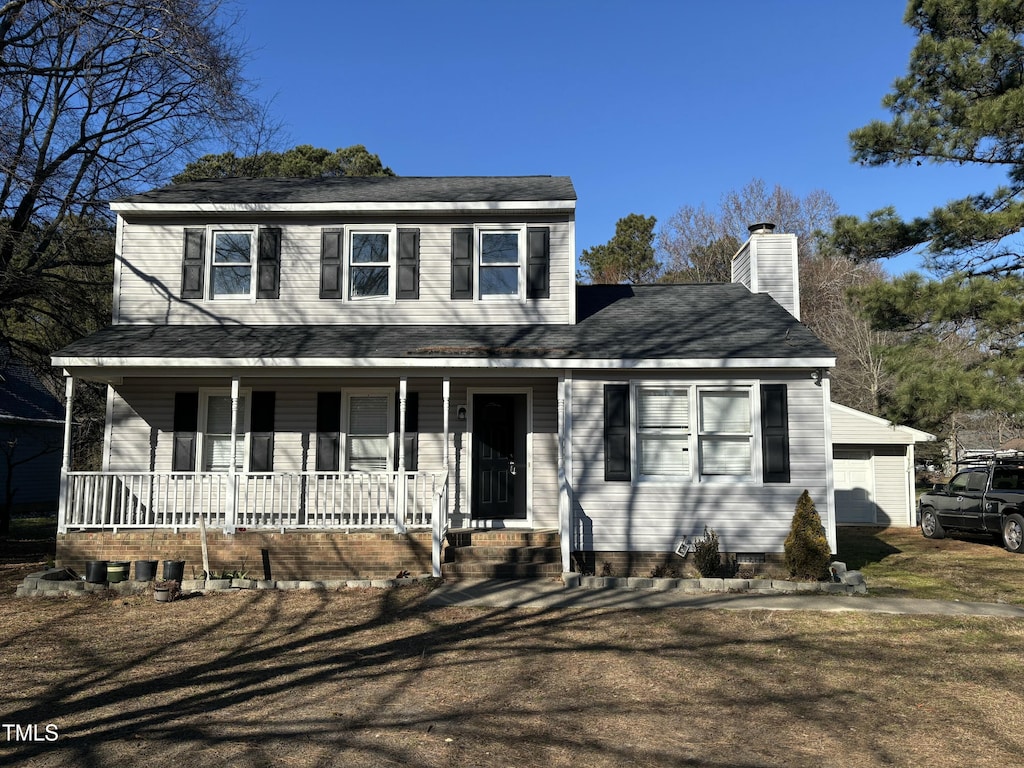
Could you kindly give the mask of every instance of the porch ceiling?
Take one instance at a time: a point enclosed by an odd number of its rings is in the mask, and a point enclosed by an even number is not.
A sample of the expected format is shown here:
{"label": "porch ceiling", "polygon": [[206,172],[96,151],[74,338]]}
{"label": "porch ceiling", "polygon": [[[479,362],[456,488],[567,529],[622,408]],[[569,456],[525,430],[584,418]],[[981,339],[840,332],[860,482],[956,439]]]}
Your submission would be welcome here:
{"label": "porch ceiling", "polygon": [[752,294],[738,284],[644,286],[580,286],[578,292],[579,323],[572,325],[267,325],[113,326],[73,343],[53,356],[54,365],[82,372],[90,368],[157,366],[194,367],[439,367],[477,368],[704,367],[782,367],[827,366],[834,364],[834,354],[803,325],[765,294]]}

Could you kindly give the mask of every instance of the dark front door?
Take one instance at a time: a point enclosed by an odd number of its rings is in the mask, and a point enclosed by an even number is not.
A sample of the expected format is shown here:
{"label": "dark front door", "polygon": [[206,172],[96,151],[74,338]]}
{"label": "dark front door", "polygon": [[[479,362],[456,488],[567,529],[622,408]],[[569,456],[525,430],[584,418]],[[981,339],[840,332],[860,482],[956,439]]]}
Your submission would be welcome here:
{"label": "dark front door", "polygon": [[472,513],[473,519],[527,519],[526,495],[526,415],[527,399],[525,394],[475,394],[473,398],[473,433],[472,440],[473,462]]}

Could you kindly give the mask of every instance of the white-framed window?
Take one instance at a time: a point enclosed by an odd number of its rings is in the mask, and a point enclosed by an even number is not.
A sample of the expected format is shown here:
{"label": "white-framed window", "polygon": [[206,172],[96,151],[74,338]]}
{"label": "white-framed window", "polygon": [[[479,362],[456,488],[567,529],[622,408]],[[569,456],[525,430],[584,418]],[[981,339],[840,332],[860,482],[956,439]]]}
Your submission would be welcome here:
{"label": "white-framed window", "polygon": [[345,470],[350,471],[390,471],[393,452],[392,436],[394,423],[394,392],[389,390],[348,391],[345,398]]}
{"label": "white-framed window", "polygon": [[690,399],[688,387],[652,387],[642,386],[636,388],[636,444],[638,477],[677,478],[689,478],[691,474],[690,439]]}
{"label": "white-framed window", "polygon": [[633,384],[632,443],[632,477],[638,481],[704,482],[722,478],[753,480],[755,471],[754,462],[755,414],[751,386],[713,386],[679,383],[639,383]]}
{"label": "white-framed window", "polygon": [[368,230],[353,228],[348,233],[347,249],[348,297],[352,300],[394,298],[395,230]]}
{"label": "white-framed window", "polygon": [[252,228],[239,228],[237,229],[212,229],[210,239],[209,284],[209,294],[211,299],[250,299],[254,292],[255,232]]}
{"label": "white-framed window", "polygon": [[477,272],[477,295],[481,300],[522,299],[524,291],[524,266],[525,234],[522,227],[497,229],[485,229],[478,232],[479,241]]}
{"label": "white-framed window", "polygon": [[699,405],[699,462],[702,477],[727,476],[752,478],[752,448],[753,438],[751,394],[750,389],[702,389],[698,391]]}
{"label": "white-framed window", "polygon": [[[232,450],[231,441],[231,396],[229,391],[213,391],[201,391],[199,420],[201,447],[201,457],[200,470],[204,472],[230,472]],[[248,452],[247,447],[249,428],[249,394],[248,391],[239,393],[236,431],[235,471],[246,471]]]}

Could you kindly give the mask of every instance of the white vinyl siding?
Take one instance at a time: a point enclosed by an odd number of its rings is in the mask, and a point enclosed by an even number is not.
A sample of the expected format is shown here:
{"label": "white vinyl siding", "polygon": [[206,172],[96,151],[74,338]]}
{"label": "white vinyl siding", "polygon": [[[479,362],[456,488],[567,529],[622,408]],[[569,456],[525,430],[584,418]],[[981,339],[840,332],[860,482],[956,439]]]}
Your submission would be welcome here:
{"label": "white vinyl siding", "polygon": [[[118,271],[116,324],[207,324],[227,321],[263,325],[301,321],[309,325],[446,324],[452,322],[451,275],[452,229],[474,225],[467,221],[433,223],[404,217],[395,227],[414,227],[420,230],[419,271],[419,299],[396,302],[349,298],[349,279],[347,275],[343,300],[320,300],[321,229],[328,227],[344,227],[346,248],[352,231],[368,231],[365,220],[349,223],[343,217],[297,222],[267,220],[266,225],[281,228],[280,297],[274,300],[226,301],[180,299],[184,228],[206,224],[192,220],[133,222],[124,223],[120,259],[126,264]],[[549,216],[527,221],[528,225],[550,228],[550,298],[515,301],[478,301],[457,303],[459,323],[474,324],[497,322],[504,324],[570,323],[574,290],[574,224],[571,218]],[[518,285],[525,297],[525,272],[519,265]],[[389,294],[395,291],[394,266],[389,273]],[[392,246],[388,259],[394,262],[396,251]],[[204,295],[210,296],[208,275]],[[474,246],[474,261],[480,256]]]}
{"label": "white vinyl siding", "polygon": [[[759,376],[762,383],[786,383],[788,394],[791,482],[765,484],[743,479],[718,478],[713,482],[690,481],[673,483],[611,482],[604,481],[603,430],[603,386],[608,383],[625,383],[628,378],[613,378],[605,374],[575,374],[572,389],[572,483],[577,519],[583,521],[575,533],[574,548],[602,551],[673,551],[682,535],[699,535],[706,525],[719,535],[723,552],[781,552],[801,492],[807,488],[827,528],[834,504],[827,484],[828,472],[824,390],[803,374],[788,377],[766,372]],[[694,377],[694,386],[707,391],[738,386],[740,382],[725,381],[720,372]],[[653,378],[645,376],[645,385],[654,386]],[[755,457],[761,446],[754,440]],[[750,464],[756,467],[761,463],[754,457]],[[750,388],[753,398],[759,388]]]}
{"label": "white vinyl siding", "polygon": [[[470,508],[467,469],[470,463],[471,442],[466,423],[455,419],[456,405],[467,403],[467,390],[498,386],[520,391],[529,388],[532,393],[532,430],[528,437],[532,459],[528,469],[531,520],[534,528],[556,528],[558,524],[558,490],[557,379],[551,376],[535,377],[526,376],[497,380],[489,377],[452,379],[451,386],[449,431],[450,505],[452,527],[467,525]],[[196,388],[195,380],[182,377],[140,378],[127,377],[117,387],[113,399],[108,469],[117,472],[169,471],[171,464],[174,393]],[[274,473],[313,471],[315,467],[316,392],[337,391],[359,394],[357,390],[389,391],[392,404],[397,383],[395,378],[308,377],[298,378],[283,375],[246,378],[245,385],[249,391],[275,391]],[[439,472],[443,465],[444,442],[441,376],[409,377],[408,390],[419,394],[418,470]],[[388,429],[394,429],[393,412]]]}

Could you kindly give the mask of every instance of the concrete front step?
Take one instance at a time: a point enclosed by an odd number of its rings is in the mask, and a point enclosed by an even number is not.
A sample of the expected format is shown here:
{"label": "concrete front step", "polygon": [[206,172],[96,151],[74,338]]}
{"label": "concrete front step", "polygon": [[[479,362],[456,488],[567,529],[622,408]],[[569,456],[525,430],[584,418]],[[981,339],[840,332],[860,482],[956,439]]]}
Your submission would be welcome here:
{"label": "concrete front step", "polygon": [[514,562],[496,563],[474,562],[450,562],[441,564],[442,577],[447,580],[470,579],[517,579],[561,576],[562,571],[561,562],[550,563]]}
{"label": "concrete front step", "polygon": [[494,530],[474,529],[456,529],[448,531],[446,538],[449,546],[456,547],[483,546],[512,547],[559,547],[559,532],[553,529],[533,530],[499,529]]}
{"label": "concrete front step", "polygon": [[560,562],[561,553],[557,547],[519,547],[475,546],[464,547],[448,547],[445,552],[447,562],[472,563],[555,563]]}

